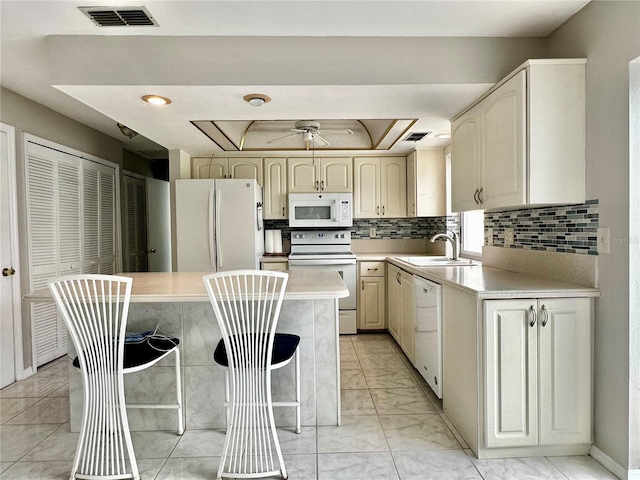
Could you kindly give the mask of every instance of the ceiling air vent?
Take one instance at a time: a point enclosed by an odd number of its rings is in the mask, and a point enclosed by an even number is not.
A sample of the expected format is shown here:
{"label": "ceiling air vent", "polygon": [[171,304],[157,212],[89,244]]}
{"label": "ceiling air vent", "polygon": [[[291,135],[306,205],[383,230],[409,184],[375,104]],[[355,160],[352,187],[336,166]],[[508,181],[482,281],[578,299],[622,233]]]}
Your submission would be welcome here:
{"label": "ceiling air vent", "polygon": [[416,142],[421,140],[425,137],[431,133],[432,132],[412,132],[403,139],[403,141],[409,141]]}
{"label": "ceiling air vent", "polygon": [[158,26],[158,24],[149,13],[145,7],[79,7],[79,9],[93,21],[97,25],[101,27],[126,26]]}

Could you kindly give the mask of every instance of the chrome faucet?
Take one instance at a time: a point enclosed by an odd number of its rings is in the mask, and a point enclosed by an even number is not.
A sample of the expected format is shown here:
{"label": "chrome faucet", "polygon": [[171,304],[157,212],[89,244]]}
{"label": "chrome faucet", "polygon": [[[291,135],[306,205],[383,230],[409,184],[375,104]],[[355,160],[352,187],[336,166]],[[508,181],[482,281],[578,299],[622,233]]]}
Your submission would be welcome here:
{"label": "chrome faucet", "polygon": [[448,230],[444,233],[440,233],[435,235],[431,237],[430,242],[433,242],[438,239],[442,238],[450,242],[452,247],[452,260],[458,260],[459,252],[459,238],[457,234],[450,230]]}

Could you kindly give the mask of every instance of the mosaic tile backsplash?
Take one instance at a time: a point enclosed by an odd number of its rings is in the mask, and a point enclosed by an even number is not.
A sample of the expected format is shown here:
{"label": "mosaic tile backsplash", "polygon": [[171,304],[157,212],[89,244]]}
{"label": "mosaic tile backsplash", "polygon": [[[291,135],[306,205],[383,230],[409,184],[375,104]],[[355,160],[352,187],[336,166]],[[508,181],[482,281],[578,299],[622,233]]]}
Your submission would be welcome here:
{"label": "mosaic tile backsplash", "polygon": [[[447,229],[452,230],[459,234],[459,216],[457,215],[442,217],[412,218],[378,219],[354,219],[351,229],[352,239],[421,239],[428,238]],[[265,229],[281,229],[283,240],[290,240],[291,236],[291,229],[288,225],[288,220],[264,220]],[[370,228],[376,228],[376,237],[370,237]]]}
{"label": "mosaic tile backsplash", "polygon": [[[501,247],[597,255],[597,231],[599,219],[598,209],[599,205],[599,200],[588,200],[585,204],[557,206],[527,209],[485,212],[484,217],[485,239],[485,246],[487,242],[488,228],[493,228],[493,245]],[[514,245],[505,245],[505,228],[514,228]]]}

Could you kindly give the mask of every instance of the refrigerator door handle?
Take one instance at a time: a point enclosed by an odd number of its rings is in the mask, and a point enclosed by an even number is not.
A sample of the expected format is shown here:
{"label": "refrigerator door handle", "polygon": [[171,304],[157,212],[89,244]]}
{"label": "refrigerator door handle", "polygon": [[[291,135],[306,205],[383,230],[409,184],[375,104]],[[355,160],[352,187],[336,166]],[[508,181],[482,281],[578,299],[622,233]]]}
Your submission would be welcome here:
{"label": "refrigerator door handle", "polygon": [[209,193],[208,221],[209,245],[210,265],[212,269],[216,270],[215,234],[214,225],[214,194],[215,190],[212,188]]}
{"label": "refrigerator door handle", "polygon": [[[215,227],[216,235],[219,235],[220,230],[221,218],[221,197],[222,193],[219,189],[215,197],[215,204],[216,212]],[[219,271],[222,265],[222,261],[221,242],[217,241],[215,242],[216,250],[216,271]]]}

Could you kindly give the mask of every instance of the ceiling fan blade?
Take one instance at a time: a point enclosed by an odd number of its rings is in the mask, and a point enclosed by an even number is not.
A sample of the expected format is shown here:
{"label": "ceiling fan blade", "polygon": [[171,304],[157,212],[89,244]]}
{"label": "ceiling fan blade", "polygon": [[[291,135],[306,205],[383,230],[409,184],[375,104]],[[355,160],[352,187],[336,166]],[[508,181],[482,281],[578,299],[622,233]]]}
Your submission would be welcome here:
{"label": "ceiling fan blade", "polygon": [[[318,134],[314,134],[316,135],[313,135],[313,141],[315,146],[324,147],[328,146],[331,144],[330,143]],[[316,140],[319,140],[324,143],[319,145]]]}
{"label": "ceiling fan blade", "polygon": [[267,144],[271,144],[289,137],[294,136],[300,134],[296,132],[297,133],[292,133],[276,138],[266,142]]}
{"label": "ceiling fan blade", "polygon": [[354,134],[353,130],[347,129],[323,129],[321,133],[325,135],[346,135],[350,136]]}

